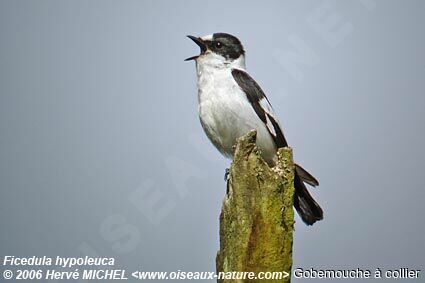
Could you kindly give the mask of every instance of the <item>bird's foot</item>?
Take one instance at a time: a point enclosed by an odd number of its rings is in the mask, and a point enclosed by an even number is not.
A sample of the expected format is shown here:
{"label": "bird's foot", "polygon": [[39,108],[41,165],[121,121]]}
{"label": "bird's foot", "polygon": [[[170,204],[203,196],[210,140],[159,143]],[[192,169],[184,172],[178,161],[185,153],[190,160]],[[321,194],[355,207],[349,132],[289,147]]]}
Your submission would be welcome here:
{"label": "bird's foot", "polygon": [[224,177],[224,181],[227,181],[228,183],[229,179],[230,170],[231,169],[227,168],[226,167]]}

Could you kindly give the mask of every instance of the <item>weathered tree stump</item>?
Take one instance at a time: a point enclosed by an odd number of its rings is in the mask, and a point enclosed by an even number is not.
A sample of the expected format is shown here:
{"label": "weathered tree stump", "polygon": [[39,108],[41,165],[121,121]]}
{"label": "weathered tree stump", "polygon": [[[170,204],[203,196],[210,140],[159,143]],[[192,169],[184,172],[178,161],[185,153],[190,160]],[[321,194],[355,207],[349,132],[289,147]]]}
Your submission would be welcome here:
{"label": "weathered tree stump", "polygon": [[[286,278],[265,280],[244,278],[234,279],[219,278],[217,282],[290,282],[290,278],[292,263],[292,252],[294,219],[293,200],[294,188],[293,184],[294,176],[294,165],[291,148],[283,148],[278,150],[278,161],[275,167],[270,168],[266,162],[262,160],[255,145],[256,137],[256,132],[252,131],[238,140],[234,158],[230,170],[228,192],[224,201],[220,218],[220,248],[216,260],[217,271],[229,275],[233,271],[253,272],[258,276],[263,272],[285,272],[289,273]],[[278,274],[267,274],[270,276]]]}

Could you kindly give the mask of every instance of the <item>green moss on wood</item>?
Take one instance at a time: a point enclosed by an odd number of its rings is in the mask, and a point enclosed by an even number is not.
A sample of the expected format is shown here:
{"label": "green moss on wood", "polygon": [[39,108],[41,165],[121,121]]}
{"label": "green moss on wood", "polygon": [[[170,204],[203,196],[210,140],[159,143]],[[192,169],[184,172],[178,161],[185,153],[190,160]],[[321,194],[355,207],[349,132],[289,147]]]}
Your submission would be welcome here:
{"label": "green moss on wood", "polygon": [[[293,228],[294,224],[293,198],[294,190],[293,184],[294,173],[294,166],[291,148],[281,148],[278,153],[278,161],[275,167],[271,168],[262,160],[255,144],[256,132],[252,131],[238,141],[233,162],[230,169],[230,176],[228,193],[224,201],[220,218],[220,250],[216,258],[217,271],[227,272],[236,271],[252,271],[256,273],[270,271],[285,271],[291,273],[292,261]],[[283,280],[219,280],[218,282],[290,282],[289,277]]]}

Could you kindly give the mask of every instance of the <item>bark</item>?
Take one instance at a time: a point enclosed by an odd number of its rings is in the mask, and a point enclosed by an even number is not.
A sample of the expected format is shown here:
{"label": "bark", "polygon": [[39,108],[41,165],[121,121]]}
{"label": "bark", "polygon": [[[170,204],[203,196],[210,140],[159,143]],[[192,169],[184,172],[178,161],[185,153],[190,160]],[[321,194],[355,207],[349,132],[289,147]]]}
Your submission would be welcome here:
{"label": "bark", "polygon": [[220,217],[220,248],[216,260],[217,271],[229,276],[232,271],[255,272],[256,276],[261,272],[289,272],[288,278],[280,279],[263,280],[255,279],[218,279],[218,282],[290,282],[290,278],[292,263],[292,253],[294,218],[293,201],[294,188],[293,184],[294,174],[294,166],[291,148],[283,148],[278,150],[278,161],[275,167],[271,168],[261,158],[255,143],[257,132],[253,131],[239,139],[236,148],[234,159],[230,168],[230,175],[226,197],[224,201]]}

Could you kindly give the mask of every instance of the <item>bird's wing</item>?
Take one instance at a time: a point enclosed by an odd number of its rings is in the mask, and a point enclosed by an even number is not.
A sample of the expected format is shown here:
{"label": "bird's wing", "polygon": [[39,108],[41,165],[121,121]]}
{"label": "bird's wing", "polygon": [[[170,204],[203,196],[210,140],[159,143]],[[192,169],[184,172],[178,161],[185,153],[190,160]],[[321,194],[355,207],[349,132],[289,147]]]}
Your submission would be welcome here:
{"label": "bird's wing", "polygon": [[[279,148],[287,146],[287,143],[280,127],[275,117],[273,109],[265,94],[260,87],[250,75],[244,71],[239,69],[232,69],[232,75],[239,86],[246,95],[249,101],[259,118],[262,120],[273,139],[278,149]],[[307,171],[299,165],[295,164],[295,171],[297,178],[298,178],[314,187],[319,185],[319,182]],[[315,202],[311,199],[308,199],[314,207]],[[321,215],[321,209],[318,206],[318,215]],[[308,197],[304,191],[304,198]]]}
{"label": "bird's wing", "polygon": [[258,116],[263,122],[273,139],[277,147],[279,148],[287,146],[287,143],[284,136],[282,131],[275,117],[273,109],[271,105],[266,96],[260,87],[250,75],[244,71],[239,69],[232,69],[232,75],[235,80],[244,93],[246,94],[247,98]]}

